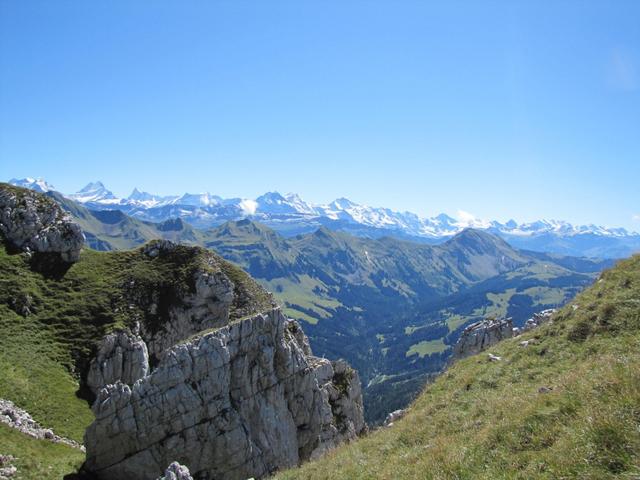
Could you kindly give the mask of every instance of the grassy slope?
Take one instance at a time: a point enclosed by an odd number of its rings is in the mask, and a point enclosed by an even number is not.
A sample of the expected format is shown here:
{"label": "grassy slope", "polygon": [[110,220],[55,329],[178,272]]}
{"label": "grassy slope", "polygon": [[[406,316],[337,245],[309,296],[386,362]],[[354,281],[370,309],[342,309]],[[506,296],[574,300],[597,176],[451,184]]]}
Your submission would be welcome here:
{"label": "grassy slope", "polygon": [[60,479],[67,475],[71,475],[78,470],[84,460],[85,454],[79,450],[60,444],[55,444],[49,441],[31,438],[3,424],[0,424],[0,452],[5,455],[11,455],[16,459],[11,463],[18,469],[15,480],[27,480]]}
{"label": "grassy slope", "polygon": [[[280,474],[277,479],[372,479],[555,478],[637,478],[640,474],[640,256],[636,256],[605,272],[594,286],[584,292],[554,317],[553,322],[518,338],[500,343],[491,352],[502,357],[501,362],[488,362],[486,353],[456,363],[424,391],[411,407],[409,413],[392,428],[377,431],[351,445],[340,448],[320,460]],[[523,347],[518,343],[525,339],[535,339],[535,344]],[[549,388],[548,393],[540,392],[541,387]]]}

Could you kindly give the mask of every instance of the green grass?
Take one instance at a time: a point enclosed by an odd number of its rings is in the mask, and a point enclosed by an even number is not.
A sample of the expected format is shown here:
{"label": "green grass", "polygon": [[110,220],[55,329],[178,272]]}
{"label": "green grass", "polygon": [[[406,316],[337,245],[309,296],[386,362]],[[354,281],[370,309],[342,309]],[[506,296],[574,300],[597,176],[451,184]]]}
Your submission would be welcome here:
{"label": "green grass", "polygon": [[58,444],[45,440],[40,440],[29,437],[12,428],[0,423],[0,453],[4,455],[12,455],[16,459],[10,463],[18,469],[14,480],[25,480],[62,479],[65,475],[76,473],[84,460],[84,453],[78,449],[72,448],[62,444]]}
{"label": "green grass", "polygon": [[0,309],[0,329],[3,335],[0,344],[0,398],[9,399],[26,410],[43,425],[53,428],[58,434],[81,442],[86,427],[94,418],[87,402],[77,397],[78,382],[60,362],[64,355],[61,347],[50,330],[32,319],[19,317],[2,305]]}
{"label": "green grass", "polygon": [[272,291],[274,295],[286,308],[285,313],[293,318],[307,322],[315,325],[319,320],[330,317],[334,314],[336,309],[342,305],[339,301],[328,296],[326,288],[322,282],[308,275],[304,274],[289,278],[279,278],[271,280],[258,280],[267,290]]}
{"label": "green grass", "polygon": [[566,294],[562,289],[546,287],[532,287],[522,291],[522,294],[527,295],[531,297],[534,305],[538,306],[543,305],[561,305],[566,299]]}
{"label": "green grass", "polygon": [[443,339],[438,339],[436,340],[422,341],[416,344],[412,345],[406,353],[407,358],[408,357],[413,355],[417,355],[421,358],[428,355],[435,353],[440,353],[446,350],[449,346],[443,343]]}
{"label": "green grass", "polygon": [[[640,256],[636,256],[603,273],[600,280],[555,315],[552,322],[522,336],[496,345],[491,351],[503,359],[492,363],[482,354],[459,361],[427,388],[411,406],[409,413],[392,428],[379,430],[347,446],[338,448],[322,459],[279,474],[277,479],[493,479],[568,478],[599,479],[640,477]],[[524,339],[534,339],[534,343],[526,347],[518,345]]]}

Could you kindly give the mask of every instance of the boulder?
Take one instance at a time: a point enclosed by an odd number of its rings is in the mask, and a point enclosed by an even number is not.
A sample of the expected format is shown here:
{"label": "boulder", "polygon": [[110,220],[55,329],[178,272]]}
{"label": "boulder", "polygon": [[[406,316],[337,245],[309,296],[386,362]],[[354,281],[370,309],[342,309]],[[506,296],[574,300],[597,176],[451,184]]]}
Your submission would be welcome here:
{"label": "boulder", "polygon": [[538,327],[544,323],[548,322],[556,311],[556,309],[547,309],[534,314],[532,318],[528,319],[525,323],[523,329],[524,332],[534,329]]}
{"label": "boulder", "polygon": [[72,222],[69,216],[52,200],[36,192],[3,184],[0,188],[0,231],[6,240],[12,247],[25,252],[32,252],[57,254],[64,262],[71,263],[76,262],[79,258],[80,251],[84,243],[84,236],[78,224]]}
{"label": "boulder", "polygon": [[182,465],[177,462],[172,462],[166,470],[163,476],[158,478],[157,480],[193,480],[193,478],[190,474],[189,469],[185,466]]}
{"label": "boulder", "polygon": [[384,421],[383,426],[388,427],[393,426],[394,423],[400,419],[406,414],[407,410],[405,409],[400,409],[392,412],[388,414]]}

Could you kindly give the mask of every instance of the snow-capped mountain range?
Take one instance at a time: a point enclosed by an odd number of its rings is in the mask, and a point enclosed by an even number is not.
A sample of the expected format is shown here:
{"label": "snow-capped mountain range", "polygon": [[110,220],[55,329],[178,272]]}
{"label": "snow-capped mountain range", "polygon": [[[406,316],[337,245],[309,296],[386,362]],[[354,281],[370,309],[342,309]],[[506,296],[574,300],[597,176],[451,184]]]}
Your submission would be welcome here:
{"label": "snow-capped mountain range", "polygon": [[[568,222],[555,220],[543,220],[527,223],[489,221],[481,220],[463,212],[456,219],[444,213],[428,219],[409,212],[399,212],[384,208],[377,208],[355,203],[345,198],[339,198],[328,204],[316,205],[305,201],[298,195],[293,193],[282,195],[276,192],[269,192],[255,199],[237,198],[226,199],[207,193],[162,196],[140,191],[136,188],[127,198],[118,198],[100,182],[90,183],[77,192],[65,196],[94,210],[118,209],[137,219],[158,222],[178,217],[198,228],[208,228],[228,221],[249,218],[259,221],[286,235],[305,233],[324,226],[362,236],[378,237],[389,235],[425,242],[436,243],[452,236],[466,228],[482,229],[501,236],[520,248],[540,249],[554,241],[571,239],[571,243],[588,243],[587,247],[575,249],[572,245],[561,248],[548,248],[544,251],[575,254],[592,254],[601,252],[589,250],[594,242],[600,247],[604,239],[625,245],[619,253],[606,246],[608,257],[640,249],[640,234],[621,228],[611,228],[594,225],[574,225]],[[56,189],[41,178],[10,179],[12,184],[44,192]]]}

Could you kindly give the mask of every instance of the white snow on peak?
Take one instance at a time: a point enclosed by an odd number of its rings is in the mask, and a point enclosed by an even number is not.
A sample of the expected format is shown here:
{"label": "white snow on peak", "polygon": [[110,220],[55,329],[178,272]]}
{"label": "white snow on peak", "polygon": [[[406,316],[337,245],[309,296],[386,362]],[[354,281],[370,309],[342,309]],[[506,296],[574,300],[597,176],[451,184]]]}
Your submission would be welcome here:
{"label": "white snow on peak", "polygon": [[71,198],[81,203],[97,202],[101,203],[112,204],[120,203],[120,200],[112,192],[107,189],[102,182],[96,181],[88,184],[78,192],[68,196]]}
{"label": "white snow on peak", "polygon": [[[512,236],[534,236],[548,234],[563,237],[579,235],[592,235],[612,237],[622,237],[639,234],[620,228],[610,228],[594,225],[574,225],[566,221],[547,219],[521,223],[511,220],[503,223],[481,219],[465,210],[457,210],[455,218],[443,213],[430,218],[422,217],[410,212],[400,212],[385,208],[372,207],[356,203],[346,198],[339,198],[328,204],[319,205],[307,202],[294,192],[283,195],[275,191],[269,192],[255,199],[239,198],[224,198],[208,193],[191,194],[187,193],[180,196],[160,196],[136,189],[125,199],[118,198],[101,183],[97,181],[88,184],[80,191],[67,197],[82,203],[90,203],[90,208],[119,208],[141,218],[145,216],[144,212],[155,207],[168,207],[153,217],[163,219],[167,216],[179,216],[220,221],[236,219],[240,216],[249,217],[255,216],[267,221],[271,220],[301,222],[316,222],[322,218],[419,237],[440,238],[453,236],[466,228],[474,228]],[[43,192],[55,189],[42,178],[10,179],[11,184]]]}
{"label": "white snow on peak", "polygon": [[220,204],[221,200],[223,200],[219,197],[211,194],[207,192],[203,193],[195,194],[186,193],[180,197],[176,198],[172,203],[180,205],[184,205],[200,207],[207,207]]}
{"label": "white snow on peak", "polygon": [[55,191],[55,187],[47,182],[41,178],[26,177],[22,179],[12,179],[8,182],[12,185],[30,189],[41,193],[45,193],[49,191]]}

